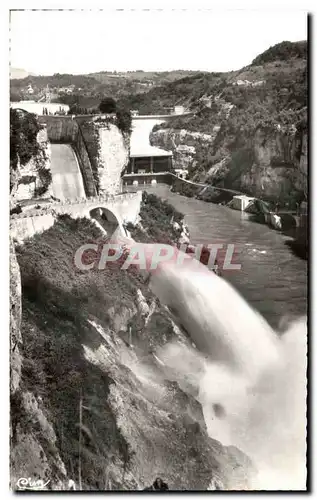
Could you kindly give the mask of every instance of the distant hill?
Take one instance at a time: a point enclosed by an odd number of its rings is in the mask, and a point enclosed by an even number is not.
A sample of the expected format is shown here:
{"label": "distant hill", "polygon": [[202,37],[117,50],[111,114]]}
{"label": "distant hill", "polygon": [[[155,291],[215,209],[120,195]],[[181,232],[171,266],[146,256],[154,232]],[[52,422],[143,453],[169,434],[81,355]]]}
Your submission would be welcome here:
{"label": "distant hill", "polygon": [[143,83],[161,84],[179,79],[187,76],[191,76],[197,73],[197,71],[175,70],[171,71],[157,72],[150,72],[139,70],[134,71],[122,72],[100,72],[92,73],[88,75],[95,78],[102,83],[107,83],[111,79],[115,78],[117,79],[122,78],[127,80],[132,81]]}
{"label": "distant hill", "polygon": [[264,64],[270,62],[280,61],[285,60],[294,59],[298,58],[307,59],[307,42],[305,41],[294,42],[284,41],[271,47],[258,56],[252,61],[252,65],[257,65]]}
{"label": "distant hill", "polygon": [[26,71],[26,70],[18,68],[12,68],[11,66],[10,71],[10,79],[23,79],[31,75],[33,76],[33,74]]}
{"label": "distant hill", "polygon": [[22,71],[19,73],[12,72],[10,88],[11,100],[15,100],[28,99],[28,85],[31,84],[33,91],[32,98],[37,99],[43,95],[44,89],[48,86],[52,95],[52,101],[56,101],[71,105],[76,104],[81,107],[96,107],[104,97],[110,96],[116,99],[132,94],[141,94],[146,93],[150,90],[157,87],[184,77],[194,75],[196,71],[188,71],[178,70],[162,72],[148,72],[140,70],[125,72],[99,72],[95,73],[78,75],[57,73],[52,75],[46,76],[39,75],[35,76]]}
{"label": "distant hill", "polygon": [[300,102],[300,106],[306,106],[305,92],[307,81],[306,69],[307,63],[307,42],[300,42],[283,42],[272,47],[255,58],[251,64],[237,71],[221,73],[199,73],[166,83],[141,94],[133,94],[122,97],[122,103],[131,109],[138,109],[141,114],[148,114],[162,112],[167,108],[177,105],[183,105],[192,109],[203,108],[201,99],[219,96],[226,101],[244,109],[253,99],[262,101],[264,107],[272,108],[273,112],[278,101],[288,106],[287,101]]}

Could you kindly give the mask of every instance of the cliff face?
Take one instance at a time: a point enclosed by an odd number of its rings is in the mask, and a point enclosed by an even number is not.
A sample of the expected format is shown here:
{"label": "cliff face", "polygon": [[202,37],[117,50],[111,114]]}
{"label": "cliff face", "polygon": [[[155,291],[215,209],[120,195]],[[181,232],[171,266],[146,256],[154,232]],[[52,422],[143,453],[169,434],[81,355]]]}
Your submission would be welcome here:
{"label": "cliff face", "polygon": [[173,151],[173,164],[175,169],[192,169],[196,163],[196,153],[197,149],[211,147],[217,134],[218,129],[216,127],[210,134],[195,132],[184,129],[179,130],[171,128],[166,128],[152,131],[150,135],[150,144],[167,150]]}
{"label": "cliff face", "polygon": [[20,349],[21,351],[22,338],[20,329],[21,325],[21,284],[20,271],[15,252],[14,244],[12,240],[10,240],[10,384],[11,394],[15,393],[19,387],[21,375],[21,356]]}
{"label": "cliff face", "polygon": [[14,174],[15,176],[15,182],[11,194],[11,198],[15,201],[43,197],[49,197],[52,193],[52,187],[51,170],[50,166],[51,162],[50,157],[51,156],[50,147],[48,140],[46,128],[44,128],[37,133],[37,141],[39,145],[37,154],[31,158],[29,162],[24,166],[18,165],[17,169]]}
{"label": "cliff face", "polygon": [[91,121],[82,123],[81,128],[86,144],[93,170],[97,190],[99,194],[118,194],[121,190],[121,174],[129,161],[129,137],[123,134],[115,124],[106,119],[97,118]]}
{"label": "cliff face", "polygon": [[10,474],[11,486],[14,490],[18,482],[23,486],[23,478],[31,477],[33,481],[40,479],[45,483],[53,483],[53,489],[61,489],[67,478],[66,470],[56,447],[56,437],[55,432],[47,417],[47,411],[41,397],[36,396],[32,390],[27,390],[25,386],[23,369],[27,370],[23,356],[23,351],[27,350],[27,346],[23,346],[21,327],[22,314],[21,303],[22,299],[20,270],[15,251],[14,244],[10,240],[10,379],[11,421],[10,438],[11,442],[10,463]]}
{"label": "cliff face", "polygon": [[[273,200],[286,199],[288,194],[307,193],[307,132],[299,130],[293,125],[287,131],[279,127],[268,129],[257,128],[251,136],[241,142],[238,134],[234,138],[237,144],[233,149],[228,143],[228,137],[224,136],[220,126],[214,126],[211,134],[195,133],[191,131],[166,128],[151,132],[151,143],[158,147],[172,150],[174,155],[174,167],[178,169],[188,169],[190,178],[196,182],[206,183],[242,191],[254,196],[263,196]],[[206,160],[206,169],[201,168],[201,159]]]}
{"label": "cliff face", "polygon": [[307,192],[307,133],[298,133],[295,126],[289,135],[278,130],[270,133],[260,129],[255,132],[253,139],[251,143],[254,156],[254,160],[249,170],[241,175],[241,188],[257,196],[263,195],[269,197],[278,199],[288,193],[290,194],[296,190],[303,192]]}
{"label": "cliff face", "polygon": [[115,125],[109,125],[109,128],[100,127],[98,131],[99,133],[99,158],[98,165],[99,187],[99,193],[103,193],[118,194],[121,190],[121,174],[125,168],[129,160],[129,151],[122,133]]}

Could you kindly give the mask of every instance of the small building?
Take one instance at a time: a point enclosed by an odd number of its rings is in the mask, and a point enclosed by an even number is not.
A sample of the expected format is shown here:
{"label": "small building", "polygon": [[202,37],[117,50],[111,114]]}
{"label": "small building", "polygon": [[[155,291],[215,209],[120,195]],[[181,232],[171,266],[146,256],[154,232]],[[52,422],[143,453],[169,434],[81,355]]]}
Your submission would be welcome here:
{"label": "small building", "polygon": [[174,114],[176,115],[180,115],[184,114],[185,110],[184,106],[175,106],[174,109]]}
{"label": "small building", "polygon": [[122,179],[124,185],[135,185],[153,184],[166,182],[166,178],[171,173],[173,168],[172,161],[172,151],[166,151],[149,145],[138,149],[131,148],[129,162]]}
{"label": "small building", "polygon": [[245,195],[235,195],[228,205],[230,208],[241,211],[245,211],[245,210],[249,205],[249,204],[253,202],[255,198],[253,197],[249,197]]}

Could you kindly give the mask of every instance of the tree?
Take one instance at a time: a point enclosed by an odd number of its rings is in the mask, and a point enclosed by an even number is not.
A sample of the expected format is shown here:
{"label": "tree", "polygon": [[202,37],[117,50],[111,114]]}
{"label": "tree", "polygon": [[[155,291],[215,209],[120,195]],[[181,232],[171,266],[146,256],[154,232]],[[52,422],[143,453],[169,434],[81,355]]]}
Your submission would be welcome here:
{"label": "tree", "polygon": [[117,123],[118,128],[123,132],[130,134],[132,131],[132,120],[131,113],[128,111],[124,109],[118,109],[116,113]]}
{"label": "tree", "polygon": [[99,105],[99,110],[103,113],[115,113],[116,111],[116,102],[113,98],[109,97],[107,97],[102,100]]}
{"label": "tree", "polygon": [[19,161],[22,166],[26,165],[32,157],[38,154],[39,150],[39,144],[37,141],[37,134],[42,127],[38,122],[35,115],[33,114],[10,108],[10,161],[13,168],[17,167]]}

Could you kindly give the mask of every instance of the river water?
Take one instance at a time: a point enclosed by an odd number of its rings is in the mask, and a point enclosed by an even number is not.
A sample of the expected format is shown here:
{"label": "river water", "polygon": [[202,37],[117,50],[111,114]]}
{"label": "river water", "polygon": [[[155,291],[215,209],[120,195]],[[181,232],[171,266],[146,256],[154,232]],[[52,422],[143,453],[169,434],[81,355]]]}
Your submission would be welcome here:
{"label": "river water", "polygon": [[[297,316],[305,315],[307,307],[307,262],[295,256],[285,244],[287,237],[265,225],[250,221],[245,214],[227,207],[185,197],[171,192],[169,186],[163,185],[158,185],[154,187],[148,187],[147,191],[156,194],[170,203],[178,210],[185,215],[185,222],[189,227],[191,243],[196,244],[210,244],[214,243],[233,244],[238,254],[237,261],[241,266],[241,270],[223,271],[224,278],[231,282],[247,301],[264,316],[273,328],[278,328],[283,317],[291,319]],[[228,304],[228,314],[230,314],[230,304]]]}

